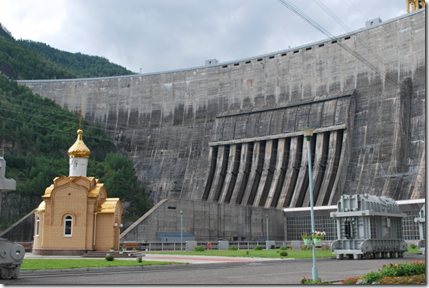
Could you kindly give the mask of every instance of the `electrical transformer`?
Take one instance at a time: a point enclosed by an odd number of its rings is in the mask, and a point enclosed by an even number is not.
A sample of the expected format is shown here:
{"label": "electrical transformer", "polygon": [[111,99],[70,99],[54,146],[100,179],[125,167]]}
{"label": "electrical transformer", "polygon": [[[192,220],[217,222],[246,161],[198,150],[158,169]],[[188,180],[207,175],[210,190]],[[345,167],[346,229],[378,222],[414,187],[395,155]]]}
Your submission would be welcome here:
{"label": "electrical transformer", "polygon": [[331,212],[330,217],[336,220],[337,228],[337,239],[331,245],[332,252],[336,254],[336,259],[342,259],[346,257],[349,259],[370,259],[403,257],[403,253],[408,250],[408,245],[403,237],[402,230],[402,218],[407,216],[399,210],[399,206],[395,200],[381,196],[355,194],[353,195],[342,195],[337,204],[337,212]]}

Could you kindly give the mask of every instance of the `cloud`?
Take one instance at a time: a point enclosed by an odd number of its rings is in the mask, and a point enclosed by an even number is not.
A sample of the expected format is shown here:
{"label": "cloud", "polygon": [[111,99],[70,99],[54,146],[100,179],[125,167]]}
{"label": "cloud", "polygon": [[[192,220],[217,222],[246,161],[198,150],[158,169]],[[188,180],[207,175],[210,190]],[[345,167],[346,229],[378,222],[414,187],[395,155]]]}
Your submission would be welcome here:
{"label": "cloud", "polygon": [[[61,50],[100,56],[104,57],[135,72],[147,73],[186,68],[204,65],[204,60],[216,58],[222,62],[243,59],[302,45],[328,38],[276,0],[143,0],[90,0],[54,0],[22,0],[18,1],[0,0],[0,6],[6,8],[0,10],[0,20],[12,33],[14,37],[43,42]],[[379,17],[386,20],[406,13],[406,6],[402,1],[378,0],[350,0],[310,1],[292,0],[291,2],[311,18],[335,36],[346,32],[339,23],[330,18],[316,2],[321,2],[340,19],[351,30],[363,28],[366,20]]]}

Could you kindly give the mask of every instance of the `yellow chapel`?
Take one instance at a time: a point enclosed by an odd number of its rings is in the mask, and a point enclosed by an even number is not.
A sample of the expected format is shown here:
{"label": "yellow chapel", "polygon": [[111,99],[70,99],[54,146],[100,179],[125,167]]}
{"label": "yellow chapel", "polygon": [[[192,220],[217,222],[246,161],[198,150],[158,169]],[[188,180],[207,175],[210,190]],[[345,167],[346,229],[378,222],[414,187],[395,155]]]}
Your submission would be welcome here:
{"label": "yellow chapel", "polygon": [[33,251],[33,255],[82,255],[90,251],[109,251],[111,247],[118,251],[122,211],[122,205],[119,198],[109,198],[104,184],[94,177],[87,177],[87,168],[90,151],[83,141],[82,136],[83,132],[79,125],[77,140],[68,150],[69,160],[69,176],[56,177],[51,185],[46,189],[39,207],[34,210],[35,216]]}

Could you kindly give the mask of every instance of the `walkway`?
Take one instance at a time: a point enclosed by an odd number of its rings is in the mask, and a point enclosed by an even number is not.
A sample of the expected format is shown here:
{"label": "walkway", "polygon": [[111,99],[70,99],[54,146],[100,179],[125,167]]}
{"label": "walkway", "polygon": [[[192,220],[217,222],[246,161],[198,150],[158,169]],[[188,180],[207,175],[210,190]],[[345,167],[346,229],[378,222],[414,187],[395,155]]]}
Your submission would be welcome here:
{"label": "walkway", "polygon": [[[146,254],[143,258],[143,260],[150,261],[158,261],[177,262],[195,264],[200,264],[228,262],[258,262],[267,261],[280,260],[280,258],[261,258],[235,257],[213,256],[204,256],[182,255],[156,254]],[[26,252],[24,259],[78,259],[83,258],[80,256],[44,256],[36,255]],[[135,262],[136,257],[132,257],[128,258],[117,258],[123,260],[134,260]],[[285,258],[282,260],[293,260],[295,259],[289,258]],[[92,259],[90,258],[84,258],[87,259]]]}

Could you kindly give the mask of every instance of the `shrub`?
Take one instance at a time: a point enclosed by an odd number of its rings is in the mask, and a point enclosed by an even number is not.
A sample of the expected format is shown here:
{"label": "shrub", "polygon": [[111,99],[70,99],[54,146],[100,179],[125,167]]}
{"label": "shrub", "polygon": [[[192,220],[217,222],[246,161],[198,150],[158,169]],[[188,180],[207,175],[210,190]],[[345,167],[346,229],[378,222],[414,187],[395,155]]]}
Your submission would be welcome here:
{"label": "shrub", "polygon": [[353,277],[347,278],[340,283],[345,284],[420,284],[425,282],[425,262],[416,260],[410,263],[406,262],[401,264],[393,264],[383,265],[381,269],[378,269],[378,272],[374,272],[372,271],[364,276],[358,277]]}
{"label": "shrub", "polygon": [[115,257],[114,256],[113,254],[110,254],[106,255],[105,259],[108,261],[113,261]]}
{"label": "shrub", "polygon": [[284,257],[288,256],[288,252],[286,251],[282,251],[281,253],[280,251],[280,256],[284,256]]}
{"label": "shrub", "polygon": [[326,250],[326,251],[331,249],[329,245],[323,245],[322,248],[322,250]]}
{"label": "shrub", "polygon": [[380,279],[381,279],[381,275],[379,273],[371,271],[372,272],[367,273],[364,277],[365,284],[371,284]]}
{"label": "shrub", "polygon": [[246,254],[247,255],[249,255],[250,250],[249,252],[247,249]]}
{"label": "shrub", "polygon": [[138,256],[137,258],[137,262],[141,263],[142,261],[142,256]]}
{"label": "shrub", "polygon": [[262,250],[262,246],[259,245],[255,247],[254,246],[253,250]]}
{"label": "shrub", "polygon": [[413,261],[412,263],[408,263],[408,262],[400,264],[393,264],[391,263],[387,265],[383,265],[383,266],[379,273],[380,274],[380,278],[385,277],[389,277],[410,276],[424,274],[425,272],[425,262],[421,261]]}
{"label": "shrub", "polygon": [[421,284],[426,282],[426,279],[424,274],[420,275],[407,276],[399,277],[388,277],[382,278],[376,281],[375,284]]}
{"label": "shrub", "polygon": [[194,251],[200,252],[204,251],[204,248],[200,246],[195,246],[194,249]]}
{"label": "shrub", "polygon": [[335,284],[332,282],[325,282],[321,281],[320,277],[318,280],[308,279],[307,279],[304,277],[301,281],[300,283],[303,284]]}
{"label": "shrub", "polygon": [[342,284],[356,284],[357,281],[363,279],[363,277],[350,277],[348,278],[344,279],[346,280],[341,281]]}
{"label": "shrub", "polygon": [[227,249],[230,250],[237,251],[237,247],[233,246],[231,246]]}
{"label": "shrub", "polygon": [[415,249],[418,247],[414,244],[411,244],[409,245],[411,249]]}
{"label": "shrub", "polygon": [[281,250],[287,250],[289,248],[282,246],[278,249]]}

